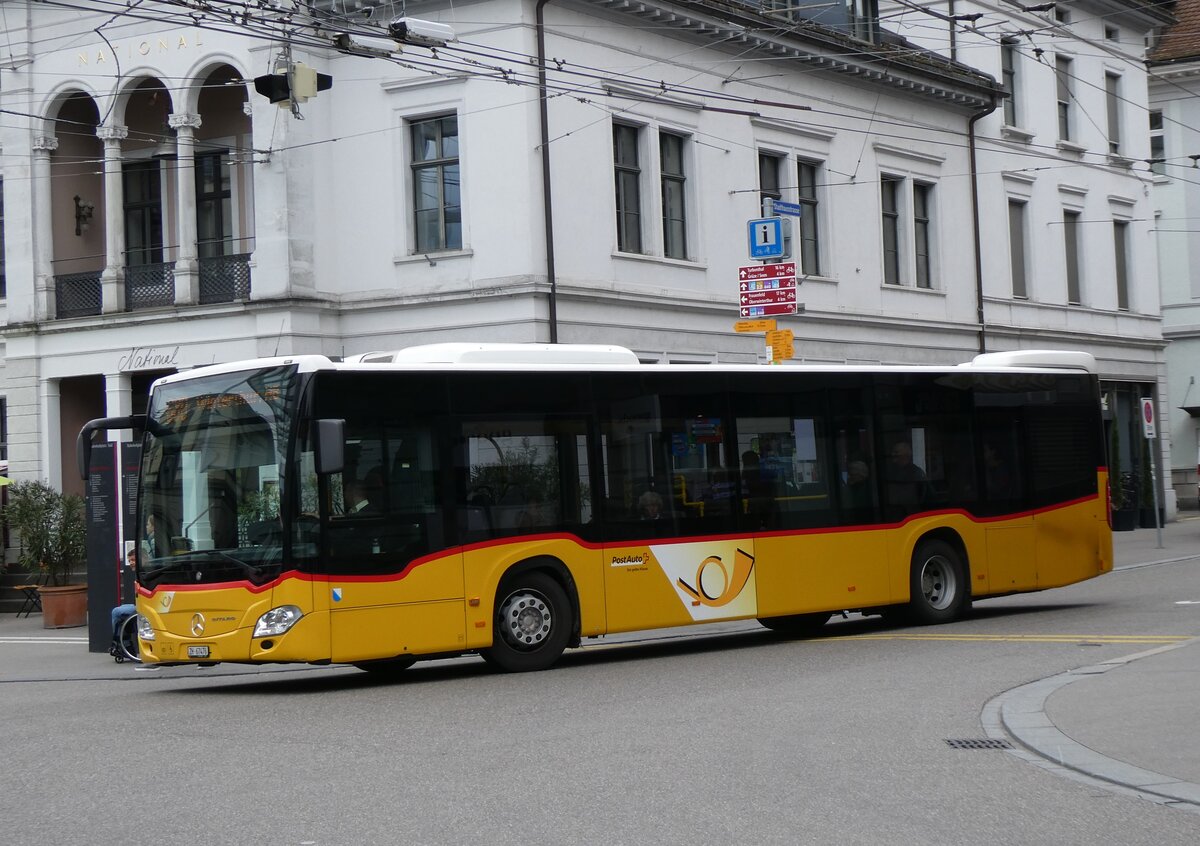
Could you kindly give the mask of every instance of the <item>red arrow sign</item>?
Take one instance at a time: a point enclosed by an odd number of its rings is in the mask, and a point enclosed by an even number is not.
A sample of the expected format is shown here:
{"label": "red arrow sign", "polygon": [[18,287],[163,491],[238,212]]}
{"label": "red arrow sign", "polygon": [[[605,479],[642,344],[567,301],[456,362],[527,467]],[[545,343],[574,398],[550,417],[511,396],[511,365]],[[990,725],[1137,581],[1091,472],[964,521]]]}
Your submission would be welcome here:
{"label": "red arrow sign", "polygon": [[790,303],[781,303],[751,306],[741,305],[739,312],[741,317],[746,318],[753,318],[779,315],[796,314],[797,306],[795,302]]}
{"label": "red arrow sign", "polygon": [[785,288],[762,290],[755,290],[741,293],[739,297],[740,305],[746,306],[763,305],[779,303],[796,303],[796,289],[792,287]]}
{"label": "red arrow sign", "polygon": [[795,277],[795,262],[781,263],[744,266],[739,267],[739,280],[750,280],[786,277]]}

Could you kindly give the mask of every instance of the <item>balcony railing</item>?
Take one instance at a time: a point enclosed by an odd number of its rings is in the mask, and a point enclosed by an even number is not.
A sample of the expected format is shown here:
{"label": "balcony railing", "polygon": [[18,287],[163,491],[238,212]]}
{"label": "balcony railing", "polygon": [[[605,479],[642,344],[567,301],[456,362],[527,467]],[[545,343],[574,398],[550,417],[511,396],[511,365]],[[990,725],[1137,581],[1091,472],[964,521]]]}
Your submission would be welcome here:
{"label": "balcony railing", "polygon": [[204,258],[199,259],[199,304],[223,303],[249,299],[251,287],[251,278],[249,260],[250,254],[233,255]]}
{"label": "balcony railing", "polygon": [[102,302],[101,270],[54,276],[55,286],[56,317],[62,319],[75,317],[100,315]]}
{"label": "balcony railing", "polygon": [[174,263],[157,263],[125,267],[125,288],[126,310],[133,310],[174,305],[175,300]]}

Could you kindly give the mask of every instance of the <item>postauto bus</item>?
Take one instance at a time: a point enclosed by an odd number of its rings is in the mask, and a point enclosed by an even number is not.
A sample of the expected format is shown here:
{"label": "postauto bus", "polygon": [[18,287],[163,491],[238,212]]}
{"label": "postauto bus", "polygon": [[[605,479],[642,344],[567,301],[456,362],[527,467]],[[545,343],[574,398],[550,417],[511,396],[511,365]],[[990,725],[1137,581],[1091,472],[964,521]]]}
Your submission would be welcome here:
{"label": "postauto bus", "polygon": [[918,624],[954,621],[978,599],[1067,585],[1111,570],[1112,550],[1099,394],[1094,362],[1086,352],[1040,351],[984,354],[959,367],[644,365],[625,349],[604,346],[439,344],[339,361],[308,355],[222,364],[165,377],[153,384],[146,416],[92,420],[79,435],[81,469],[95,430],[132,427],[144,433],[138,514],[137,602],[141,653],[146,663],[281,662],[346,663],[381,672],[405,668],[418,659],[475,652],[503,671],[543,670],[584,639],[618,632],[747,619],[788,634],[812,633],[836,611],[895,612]]}

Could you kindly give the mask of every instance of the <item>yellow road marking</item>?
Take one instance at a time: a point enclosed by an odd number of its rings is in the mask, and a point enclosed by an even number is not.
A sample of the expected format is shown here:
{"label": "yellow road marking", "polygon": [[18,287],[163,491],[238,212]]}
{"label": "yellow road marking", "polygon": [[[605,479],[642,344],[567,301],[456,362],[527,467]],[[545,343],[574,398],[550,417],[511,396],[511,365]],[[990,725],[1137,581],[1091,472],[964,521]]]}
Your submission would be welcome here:
{"label": "yellow road marking", "polygon": [[1166,644],[1190,640],[1190,636],[1144,635],[1010,635],[896,633],[898,634],[869,634],[817,637],[816,641],[869,640],[911,640],[977,642],[1071,643],[1132,644]]}

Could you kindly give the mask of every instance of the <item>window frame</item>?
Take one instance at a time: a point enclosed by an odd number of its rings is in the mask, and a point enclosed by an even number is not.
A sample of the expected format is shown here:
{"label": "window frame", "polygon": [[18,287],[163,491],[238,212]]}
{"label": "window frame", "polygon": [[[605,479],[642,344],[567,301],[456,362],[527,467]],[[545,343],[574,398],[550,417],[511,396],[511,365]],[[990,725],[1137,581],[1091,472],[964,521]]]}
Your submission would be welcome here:
{"label": "window frame", "polygon": [[1019,109],[1017,91],[1018,78],[1017,63],[1019,56],[1017,39],[1012,37],[1002,37],[1000,42],[1001,54],[1001,78],[1002,84],[1009,96],[1003,101],[1003,118],[1006,125],[1014,127],[1019,126]]}
{"label": "window frame", "polygon": [[[616,242],[617,252],[644,254],[645,244],[642,228],[643,215],[641,149],[644,126],[614,121],[612,125]],[[619,133],[632,133],[632,144],[623,145],[618,137]],[[631,150],[636,158],[631,162],[621,158],[622,150]]]}
{"label": "window frame", "polygon": [[[420,254],[463,250],[464,238],[463,228],[461,136],[457,111],[410,118],[406,122],[409,149],[409,174],[411,189],[411,201],[413,253]],[[430,158],[419,158],[420,150],[417,134],[420,127],[436,125],[436,155]],[[427,208],[419,205],[422,195],[422,174],[432,171],[435,175],[437,191],[436,204]],[[430,233],[425,230],[423,219],[431,210],[436,214],[432,241],[426,240]],[[447,186],[452,184],[451,170],[457,177],[457,205],[448,200]],[[454,134],[450,136],[445,131],[445,121],[453,119]],[[446,141],[453,137],[454,155],[446,155]],[[457,239],[451,236],[455,210],[457,214]]]}
{"label": "window frame", "polygon": [[800,248],[800,260],[802,273],[807,276],[818,276],[822,275],[820,243],[821,231],[819,215],[821,198],[819,190],[820,183],[819,178],[822,162],[802,157],[796,157],[797,175],[797,202],[802,211],[797,225]]}
{"label": "window frame", "polygon": [[1073,209],[1063,209],[1064,250],[1066,278],[1067,301],[1068,305],[1083,305],[1083,300],[1080,285],[1082,280],[1079,243],[1081,212]]}
{"label": "window frame", "polygon": [[1012,295],[1014,299],[1029,300],[1028,255],[1028,200],[1010,196],[1007,202],[1009,239],[1010,277],[1012,285]]}
{"label": "window frame", "polygon": [[[660,191],[663,249],[663,257],[687,261],[689,256],[688,230],[687,157],[688,137],[682,133],[660,130],[658,134]],[[674,153],[677,157],[678,171],[668,171],[668,146],[678,145]]]}
{"label": "window frame", "polygon": [[1164,112],[1160,109],[1149,109],[1148,114],[1149,149],[1151,161],[1151,171],[1158,176],[1166,176],[1166,138],[1164,118]]}
{"label": "window frame", "polygon": [[1130,242],[1129,225],[1130,221],[1122,219],[1113,219],[1114,258],[1117,310],[1122,311],[1130,311]]}
{"label": "window frame", "polygon": [[[901,259],[902,251],[900,199],[901,195],[900,188],[904,181],[902,177],[880,175],[880,203],[882,231],[883,284],[898,286],[902,284],[902,264]],[[889,234],[892,240],[892,246],[889,250],[888,242]]]}
{"label": "window frame", "polygon": [[1104,87],[1105,91],[1107,139],[1109,154],[1114,155],[1119,155],[1121,151],[1121,127],[1122,123],[1120,90],[1121,86],[1121,75],[1106,70]]}
{"label": "window frame", "polygon": [[1073,61],[1070,57],[1056,54],[1054,68],[1056,80],[1056,91],[1058,122],[1058,141],[1072,142],[1073,119],[1071,73]]}

